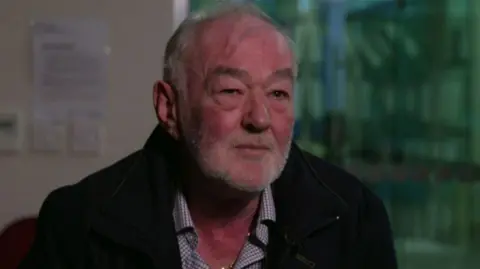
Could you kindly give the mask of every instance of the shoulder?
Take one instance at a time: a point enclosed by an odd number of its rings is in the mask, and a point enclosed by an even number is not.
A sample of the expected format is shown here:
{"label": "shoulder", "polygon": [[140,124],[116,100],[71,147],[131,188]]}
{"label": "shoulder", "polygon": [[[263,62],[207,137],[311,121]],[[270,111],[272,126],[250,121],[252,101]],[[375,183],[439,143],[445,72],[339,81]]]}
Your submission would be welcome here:
{"label": "shoulder", "polygon": [[345,201],[351,209],[355,208],[358,213],[367,214],[380,212],[384,212],[384,206],[382,200],[367,187],[359,178],[340,167],[329,163],[322,159],[314,155],[307,152],[303,152],[306,159],[315,171],[320,179],[333,191],[341,197]]}
{"label": "shoulder", "polygon": [[39,214],[39,221],[46,222],[54,227],[56,223],[61,225],[62,229],[69,228],[78,228],[78,224],[86,223],[90,211],[100,207],[105,199],[114,192],[116,188],[124,177],[132,167],[142,159],[142,152],[138,151],[113,164],[94,173],[74,184],[60,187],[49,193],[42,204]]}
{"label": "shoulder", "polygon": [[397,264],[392,230],[390,224],[388,215],[382,200],[376,195],[356,177],[343,169],[334,165],[328,163],[308,153],[304,153],[305,157],[314,169],[317,171],[318,175],[325,185],[342,198],[347,204],[349,213],[346,216],[348,231],[348,241],[355,240],[357,246],[361,246],[349,260],[349,263],[364,264],[365,268],[398,268]]}

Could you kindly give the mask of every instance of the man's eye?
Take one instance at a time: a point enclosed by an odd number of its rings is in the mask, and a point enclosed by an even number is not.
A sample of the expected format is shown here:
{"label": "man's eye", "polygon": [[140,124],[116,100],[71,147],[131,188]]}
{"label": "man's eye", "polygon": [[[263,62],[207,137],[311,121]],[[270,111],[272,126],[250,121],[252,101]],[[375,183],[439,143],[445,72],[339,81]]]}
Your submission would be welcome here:
{"label": "man's eye", "polygon": [[288,92],[281,90],[274,90],[270,92],[271,96],[275,98],[276,99],[288,99],[290,96]]}
{"label": "man's eye", "polygon": [[241,91],[238,89],[230,88],[232,89],[228,88],[230,89],[223,89],[219,92],[223,94],[233,95],[237,94],[241,94]]}

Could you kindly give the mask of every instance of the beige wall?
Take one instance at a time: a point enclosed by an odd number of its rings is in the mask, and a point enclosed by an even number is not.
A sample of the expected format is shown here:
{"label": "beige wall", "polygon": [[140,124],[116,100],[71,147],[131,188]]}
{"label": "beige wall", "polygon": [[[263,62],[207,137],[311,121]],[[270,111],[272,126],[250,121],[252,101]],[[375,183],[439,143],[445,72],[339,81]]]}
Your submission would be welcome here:
{"label": "beige wall", "polygon": [[109,25],[109,44],[112,50],[109,59],[109,78],[108,101],[106,112],[106,137],[103,156],[96,158],[85,158],[73,157],[65,153],[46,155],[28,151],[29,140],[25,141],[21,152],[11,156],[0,156],[0,229],[5,224],[20,216],[37,213],[42,201],[50,191],[60,186],[73,183],[94,171],[141,147],[155,123],[151,98],[151,88],[155,80],[161,77],[161,62],[164,46],[175,25],[186,12],[186,0],[143,0],[137,1],[117,0],[3,0],[0,3],[0,109],[7,106],[17,109],[27,117],[23,127],[28,132],[30,127],[32,89],[31,66],[31,42],[29,24],[32,19],[41,19],[73,17],[90,17],[104,19]]}

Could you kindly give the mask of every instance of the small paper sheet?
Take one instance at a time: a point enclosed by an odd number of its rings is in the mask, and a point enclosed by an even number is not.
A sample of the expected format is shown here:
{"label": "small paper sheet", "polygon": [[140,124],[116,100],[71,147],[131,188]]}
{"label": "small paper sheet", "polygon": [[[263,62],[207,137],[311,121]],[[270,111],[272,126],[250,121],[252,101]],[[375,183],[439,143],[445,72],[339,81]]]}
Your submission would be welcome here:
{"label": "small paper sheet", "polygon": [[61,152],[65,151],[66,147],[67,139],[67,129],[65,125],[58,123],[51,122],[47,121],[35,121],[33,125],[32,132],[32,146],[34,151],[45,152]]}
{"label": "small paper sheet", "polygon": [[84,155],[84,154],[97,156],[101,154],[102,150],[104,131],[103,126],[97,121],[85,118],[79,119],[78,118],[73,120],[71,128],[71,147],[70,149],[72,153]]}

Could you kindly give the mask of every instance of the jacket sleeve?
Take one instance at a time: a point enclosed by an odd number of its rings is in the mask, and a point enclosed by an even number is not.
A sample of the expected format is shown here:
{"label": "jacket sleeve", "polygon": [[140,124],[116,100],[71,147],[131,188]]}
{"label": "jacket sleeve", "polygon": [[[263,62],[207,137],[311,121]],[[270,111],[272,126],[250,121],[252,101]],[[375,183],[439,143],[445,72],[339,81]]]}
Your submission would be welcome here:
{"label": "jacket sleeve", "polygon": [[361,268],[369,269],[373,268],[380,269],[397,269],[398,265],[396,255],[393,236],[389,219],[388,214],[382,201],[370,191],[365,196],[365,206],[362,218],[362,242],[364,257],[363,256],[364,266]]}
{"label": "jacket sleeve", "polygon": [[62,201],[58,197],[57,193],[54,190],[46,199],[41,207],[37,222],[35,238],[31,247],[28,253],[24,259],[20,264],[19,269],[32,269],[47,268],[51,269],[66,268],[64,263],[65,257],[62,257],[61,248],[61,239],[59,227],[61,226],[62,219],[61,214],[62,214],[61,205]]}

